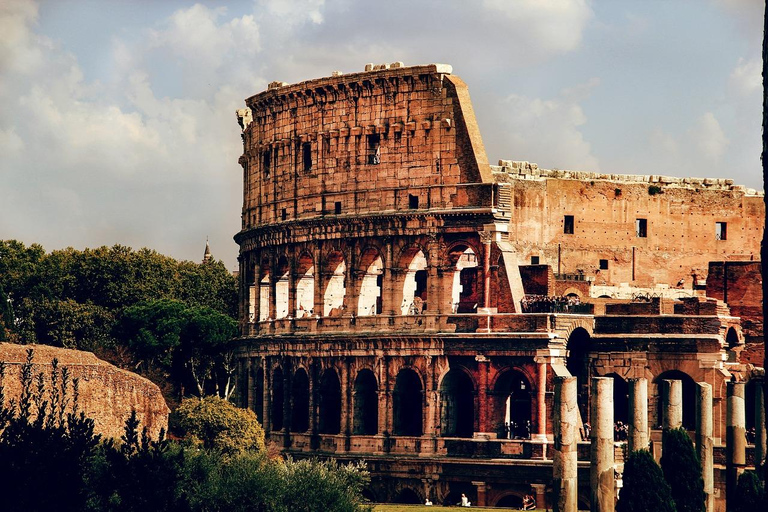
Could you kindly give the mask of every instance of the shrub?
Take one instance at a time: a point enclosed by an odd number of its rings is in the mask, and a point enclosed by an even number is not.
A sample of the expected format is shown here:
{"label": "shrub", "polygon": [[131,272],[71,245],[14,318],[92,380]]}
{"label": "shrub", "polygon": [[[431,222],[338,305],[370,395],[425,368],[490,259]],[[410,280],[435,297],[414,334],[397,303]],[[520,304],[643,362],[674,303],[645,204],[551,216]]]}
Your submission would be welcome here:
{"label": "shrub", "polygon": [[623,476],[623,485],[616,508],[616,512],[676,512],[675,504],[672,498],[670,487],[665,480],[661,469],[647,450],[639,450],[631,453],[625,464]]}
{"label": "shrub", "polygon": [[756,472],[752,471],[746,471],[739,476],[735,496],[733,512],[752,512],[758,510],[765,510],[766,505],[765,500],[766,497],[763,484]]}
{"label": "shrub", "polygon": [[662,451],[661,466],[666,480],[670,485],[673,498],[678,512],[703,512],[705,508],[705,496],[704,492],[701,465],[691,440],[687,432],[684,428],[664,430],[662,442],[663,446]]}

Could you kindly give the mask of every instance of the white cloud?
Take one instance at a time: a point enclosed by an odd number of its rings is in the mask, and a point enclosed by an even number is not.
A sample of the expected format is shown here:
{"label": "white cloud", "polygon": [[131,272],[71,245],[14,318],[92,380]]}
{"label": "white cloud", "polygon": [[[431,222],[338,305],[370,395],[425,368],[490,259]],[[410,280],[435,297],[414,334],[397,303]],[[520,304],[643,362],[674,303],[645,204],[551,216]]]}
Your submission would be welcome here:
{"label": "white cloud", "polygon": [[729,141],[714,114],[709,111],[696,120],[695,124],[690,128],[686,134],[687,142],[689,146],[695,148],[697,152],[708,160],[719,161],[724,154],[728,146]]}
{"label": "white cloud", "polygon": [[762,59],[758,57],[750,59],[739,58],[738,62],[731,74],[729,80],[729,85],[731,90],[742,96],[747,96],[758,93],[762,88]]}
{"label": "white cloud", "polygon": [[277,18],[283,23],[291,25],[296,25],[304,23],[307,21],[317,25],[322,24],[324,20],[323,11],[325,0],[268,0],[264,3],[268,13]]}
{"label": "white cloud", "polygon": [[645,169],[658,169],[654,173],[681,176],[722,176],[722,163],[729,147],[730,141],[713,112],[706,112],[692,122],[691,126],[682,133],[676,135],[659,128],[653,129],[648,138],[648,152],[649,166]]}

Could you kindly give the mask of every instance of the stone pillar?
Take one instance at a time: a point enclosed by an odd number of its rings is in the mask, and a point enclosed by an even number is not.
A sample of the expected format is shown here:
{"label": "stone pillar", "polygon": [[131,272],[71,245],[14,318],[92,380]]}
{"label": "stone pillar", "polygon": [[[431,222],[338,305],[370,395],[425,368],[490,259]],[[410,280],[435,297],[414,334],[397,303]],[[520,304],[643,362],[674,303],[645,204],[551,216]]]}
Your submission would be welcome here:
{"label": "stone pillar", "polygon": [[478,399],[478,415],[478,423],[476,432],[491,432],[492,428],[489,424],[489,408],[491,404],[487,398],[488,386],[488,382],[489,362],[488,358],[483,355],[478,355],[474,357],[478,364],[478,391],[477,395]]}
{"label": "stone pillar", "polygon": [[726,500],[727,510],[733,509],[738,476],[744,471],[746,455],[745,414],[745,388],[744,383],[731,380],[727,385],[726,424]]}
{"label": "stone pillar", "polygon": [[553,512],[577,512],[578,500],[577,466],[578,421],[579,415],[577,401],[577,377],[561,377],[555,377],[554,414],[553,425],[554,429],[553,474]]}
{"label": "stone pillar", "polygon": [[531,488],[533,489],[535,497],[536,509],[546,509],[546,484],[531,484]]}
{"label": "stone pillar", "polygon": [[593,422],[593,428],[591,434],[591,461],[590,472],[591,512],[614,512],[615,504],[614,459],[614,425],[613,402],[613,379],[609,377],[594,377],[592,381],[591,400],[591,418]]}
{"label": "stone pillar", "polygon": [[295,255],[294,257],[292,249],[288,267],[288,304],[286,316],[290,318],[297,318],[296,291],[296,285],[297,281],[296,276],[296,268]]}
{"label": "stone pillar", "polygon": [[635,451],[641,449],[648,449],[649,445],[648,412],[648,392],[647,379],[643,378],[629,379],[629,426],[628,448],[629,452]]}
{"label": "stone pillar", "polygon": [[314,268],[314,315],[320,317],[324,315],[324,291],[325,281],[323,262],[321,256],[322,252],[318,241],[318,247],[315,248],[313,252]]}
{"label": "stone pillar", "polygon": [[271,393],[273,376],[267,358],[263,358],[261,363],[263,370],[263,392],[262,409],[263,429],[267,436],[272,431],[272,423],[271,414],[272,410],[271,405]]}
{"label": "stone pillar", "polygon": [[349,383],[350,379],[350,362],[349,358],[345,358],[340,374],[341,400],[340,434],[348,436],[350,435],[352,425],[350,420],[351,404],[350,387]]}
{"label": "stone pillar", "polygon": [[765,383],[762,378],[755,383],[755,432],[756,436],[755,441],[755,469],[757,470],[762,462],[766,457],[766,414],[764,398],[764,387]]}
{"label": "stone pillar", "polygon": [[483,302],[484,308],[489,309],[491,304],[491,272],[490,268],[491,254],[491,241],[489,236],[488,240],[484,242],[483,246],[484,250],[484,265],[483,269],[484,281],[484,293]]}
{"label": "stone pillar", "polygon": [[261,299],[261,262],[257,260],[254,264],[254,272],[253,283],[249,285],[248,297],[249,303],[249,316],[248,321],[256,324],[257,326],[260,319],[260,315],[261,307],[260,303]]}
{"label": "stone pillar", "polygon": [[546,357],[540,356],[536,358],[537,368],[537,376],[538,380],[537,385],[537,402],[538,406],[537,411],[537,433],[532,437],[537,441],[546,442],[547,438],[546,431],[546,420],[547,416],[546,403],[546,391],[547,361]]}
{"label": "stone pillar", "polygon": [[472,481],[472,483],[476,488],[477,498],[476,503],[471,504],[474,506],[483,507],[487,506],[487,501],[486,496],[487,490],[487,486],[486,482],[478,481]]}
{"label": "stone pillar", "polygon": [[714,485],[713,452],[714,441],[713,434],[713,401],[712,386],[707,383],[697,383],[696,406],[696,432],[695,441],[697,454],[701,463],[705,497],[705,512],[714,512]]}
{"label": "stone pillar", "polygon": [[680,428],[682,424],[683,409],[682,404],[682,381],[678,380],[665,380],[661,381],[662,395],[662,425],[663,429],[673,429]]}

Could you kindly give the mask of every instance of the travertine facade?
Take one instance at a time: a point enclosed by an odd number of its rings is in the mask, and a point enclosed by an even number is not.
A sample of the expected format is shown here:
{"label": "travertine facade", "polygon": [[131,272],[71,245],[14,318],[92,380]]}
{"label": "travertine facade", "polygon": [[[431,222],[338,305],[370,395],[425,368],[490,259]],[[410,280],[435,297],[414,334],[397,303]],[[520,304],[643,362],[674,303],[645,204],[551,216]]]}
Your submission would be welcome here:
{"label": "travertine facade", "polygon": [[[539,507],[551,506],[554,377],[576,376],[578,424],[588,421],[592,377],[613,377],[613,417],[628,422],[627,379],[647,379],[652,444],[657,447],[661,420],[660,381],[682,379],[682,423],[694,429],[695,382],[713,384],[715,439],[725,439],[725,381],[744,370],[737,356],[745,341],[739,321],[722,301],[703,297],[708,262],[756,256],[755,229],[764,218],[759,196],[723,181],[707,182],[546,173],[524,163],[489,166],[465,84],[444,65],[406,67],[396,64],[289,85],[276,81],[237,112],[244,144],[242,158],[244,193],[242,228],[235,238],[240,247],[241,329],[239,401],[257,412],[270,439],[297,457],[315,454],[345,459],[365,458],[374,476],[369,495],[377,501],[456,503],[463,492],[477,505],[520,506],[523,495],[534,494]],[[684,274],[689,277],[686,301],[675,301],[665,293],[647,302],[597,298],[594,305],[557,306],[523,299],[525,294],[573,294],[588,302],[594,286],[613,287],[627,283],[650,290],[674,288]],[[589,502],[589,444],[577,443],[580,503]],[[727,240],[708,240],[703,225],[725,221]],[[686,236],[702,238],[692,250],[674,236],[683,222]],[[635,222],[644,217],[646,236],[636,244]],[[563,233],[566,214],[573,217],[572,234]],[[610,262],[598,275],[593,266],[603,258]],[[700,210],[683,206],[696,196]],[[526,268],[535,255],[541,268]],[[689,280],[696,269],[696,291]]]}

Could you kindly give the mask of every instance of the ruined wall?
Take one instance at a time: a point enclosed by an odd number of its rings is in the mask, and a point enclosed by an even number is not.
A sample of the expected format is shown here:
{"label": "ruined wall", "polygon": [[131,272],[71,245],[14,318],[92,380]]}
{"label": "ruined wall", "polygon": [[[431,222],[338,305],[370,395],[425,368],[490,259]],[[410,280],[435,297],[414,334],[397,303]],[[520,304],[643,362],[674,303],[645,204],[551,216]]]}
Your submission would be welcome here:
{"label": "ruined wall", "polygon": [[[732,180],[706,180],[671,178],[655,176],[626,176],[541,170],[529,164],[503,162],[505,166],[494,168],[497,181],[509,188],[511,207],[509,238],[515,245],[523,261],[530,261],[531,256],[539,256],[541,264],[550,264],[556,273],[583,273],[594,278],[595,285],[629,283],[634,286],[675,285],[682,279],[684,288],[692,288],[692,272],[704,279],[710,260],[749,260],[758,258],[761,233],[765,215],[762,196],[751,190],[732,185]],[[716,236],[716,223],[726,223],[725,240]],[[644,220],[643,237],[638,234],[638,219]],[[572,230],[566,228],[566,215],[573,218]]]}
{"label": "ruined wall", "polygon": [[[153,437],[157,437],[161,428],[167,429],[168,408],[158,386],[146,379],[135,374],[118,368],[97,358],[92,353],[40,345],[23,345],[0,343],[0,360],[6,363],[6,373],[3,383],[7,400],[18,399],[21,389],[19,377],[22,364],[26,361],[28,348],[34,349],[34,375],[41,373],[46,377],[47,386],[50,390],[51,363],[54,358],[58,360],[60,368],[65,367],[69,369],[70,379],[79,379],[79,410],[95,421],[95,431],[107,437],[119,438],[123,434],[124,422],[135,408],[142,429],[145,425]],[[67,391],[71,399],[73,389],[71,380]]]}

